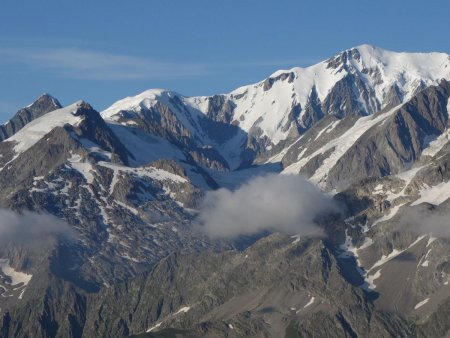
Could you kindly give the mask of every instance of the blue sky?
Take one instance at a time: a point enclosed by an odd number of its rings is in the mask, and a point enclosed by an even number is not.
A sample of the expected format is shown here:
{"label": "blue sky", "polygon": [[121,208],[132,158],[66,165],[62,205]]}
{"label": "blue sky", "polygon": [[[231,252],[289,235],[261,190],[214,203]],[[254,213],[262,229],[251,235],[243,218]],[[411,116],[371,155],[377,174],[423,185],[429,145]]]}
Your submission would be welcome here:
{"label": "blue sky", "polygon": [[361,0],[270,1],[260,0],[130,0],[126,1],[112,0],[47,0],[43,1],[2,0],[0,10],[0,122],[4,120],[21,107],[27,105],[44,92],[51,93],[65,105],[83,98],[98,110],[102,110],[117,100],[150,88],[165,88],[174,90],[186,95],[203,95],[228,92],[239,86],[259,81],[279,69],[310,65],[327,58],[346,48],[366,43],[397,51],[433,51],[450,52],[450,42],[448,38],[450,5],[448,0],[411,1]]}

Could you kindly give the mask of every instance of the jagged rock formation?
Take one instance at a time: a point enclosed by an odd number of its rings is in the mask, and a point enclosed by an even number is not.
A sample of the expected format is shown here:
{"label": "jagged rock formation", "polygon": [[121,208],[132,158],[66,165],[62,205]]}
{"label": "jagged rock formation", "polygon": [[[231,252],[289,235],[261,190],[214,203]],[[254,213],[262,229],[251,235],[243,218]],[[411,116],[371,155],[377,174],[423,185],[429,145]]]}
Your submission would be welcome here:
{"label": "jagged rock formation", "polygon": [[49,112],[62,107],[58,100],[54,98],[48,94],[45,94],[40,97],[32,104],[20,110],[5,124],[0,126],[0,140],[2,141],[10,137],[23,128],[26,124],[39,117],[44,115]]}

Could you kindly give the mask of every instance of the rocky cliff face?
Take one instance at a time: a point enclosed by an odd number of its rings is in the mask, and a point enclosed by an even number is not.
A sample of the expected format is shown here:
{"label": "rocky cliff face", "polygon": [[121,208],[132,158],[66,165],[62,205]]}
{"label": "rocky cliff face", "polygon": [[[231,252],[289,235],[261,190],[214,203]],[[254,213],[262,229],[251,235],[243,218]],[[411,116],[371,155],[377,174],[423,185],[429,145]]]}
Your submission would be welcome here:
{"label": "rocky cliff face", "polygon": [[[170,91],[153,90],[119,101],[100,113],[84,101],[62,108],[56,99],[46,95],[18,113],[0,129],[0,208],[15,210],[14,223],[24,229],[37,232],[42,228],[18,214],[34,210],[36,219],[42,216],[76,232],[69,237],[49,233],[46,241],[32,246],[22,241],[0,242],[0,299],[2,336],[65,337],[116,337],[142,334],[216,337],[377,336],[387,337],[448,336],[448,326],[439,324],[448,309],[450,270],[448,233],[445,221],[450,204],[448,123],[450,90],[449,55],[392,53],[370,46],[360,46],[343,52],[315,66],[277,72],[262,82],[239,88],[231,93],[206,97],[186,97]],[[313,238],[264,233],[235,240],[214,240],[203,235],[194,224],[199,204],[207,192],[218,188],[235,188],[254,175],[269,173],[304,175],[341,205],[341,213],[323,215],[315,221],[324,229],[325,237]]]}
{"label": "rocky cliff face", "polygon": [[44,115],[49,112],[62,107],[58,100],[47,94],[45,94],[40,97],[32,104],[20,110],[5,124],[0,127],[0,140],[4,140],[10,137],[23,128],[26,124],[39,117]]}
{"label": "rocky cliff face", "polygon": [[305,140],[300,140],[291,146],[282,159],[286,173],[301,173],[309,177],[320,185],[327,189],[344,189],[351,183],[370,177],[380,177],[400,172],[408,168],[419,159],[423,151],[429,146],[429,142],[446,132],[448,125],[448,114],[447,107],[449,96],[449,82],[443,80],[439,86],[433,86],[424,90],[405,103],[389,110],[384,110],[368,117],[358,118],[351,116],[341,119],[327,119],[327,123],[319,124],[305,135]]}

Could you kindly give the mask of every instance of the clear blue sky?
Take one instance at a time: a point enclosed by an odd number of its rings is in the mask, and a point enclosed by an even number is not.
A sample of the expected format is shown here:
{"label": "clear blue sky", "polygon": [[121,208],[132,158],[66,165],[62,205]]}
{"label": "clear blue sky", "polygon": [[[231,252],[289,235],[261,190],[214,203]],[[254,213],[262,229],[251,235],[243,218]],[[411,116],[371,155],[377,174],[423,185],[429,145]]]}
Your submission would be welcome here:
{"label": "clear blue sky", "polygon": [[348,0],[283,1],[247,0],[62,0],[2,0],[0,6],[0,122],[19,108],[30,103],[42,93],[49,92],[66,105],[81,98],[88,101],[98,110],[102,110],[118,99],[152,88],[165,88],[174,90],[186,95],[205,95],[230,91],[239,86],[261,80],[278,69],[309,65],[327,58],[344,49],[364,43],[370,43],[386,49],[401,51],[435,51],[450,52],[450,1]]}

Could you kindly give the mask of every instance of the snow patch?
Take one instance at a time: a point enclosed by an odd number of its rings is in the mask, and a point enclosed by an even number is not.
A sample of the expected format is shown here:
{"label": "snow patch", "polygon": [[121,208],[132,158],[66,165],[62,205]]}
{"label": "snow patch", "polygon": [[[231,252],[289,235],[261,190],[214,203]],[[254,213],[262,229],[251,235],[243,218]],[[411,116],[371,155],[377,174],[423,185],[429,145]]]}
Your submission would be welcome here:
{"label": "snow patch", "polygon": [[83,102],[79,101],[70,106],[50,112],[34,120],[27,124],[13,136],[6,140],[16,142],[14,149],[15,153],[18,155],[24,152],[30,148],[40,140],[48,133],[56,127],[61,127],[67,124],[74,126],[77,126],[85,117],[73,115],[80,107]]}
{"label": "snow patch", "polygon": [[417,310],[418,309],[427,303],[428,303],[428,302],[430,298],[428,298],[418,303],[414,306],[414,310]]}
{"label": "snow patch", "polygon": [[139,177],[148,177],[158,181],[170,181],[178,183],[186,183],[189,181],[183,177],[164,170],[151,167],[128,167],[101,161],[98,164],[118,172],[122,172],[129,173],[135,175]]}
{"label": "snow patch", "polygon": [[93,176],[94,169],[91,163],[87,162],[83,162],[81,156],[77,154],[73,154],[68,160],[68,163],[69,161],[71,167],[79,172],[83,175],[86,180],[88,184],[92,184],[94,181],[94,174]]}
{"label": "snow patch", "polygon": [[295,239],[294,240],[292,243],[292,244],[296,244],[296,243],[300,242],[301,236],[299,235],[295,235],[290,237]]}
{"label": "snow patch", "polygon": [[352,237],[348,235],[348,229],[346,229],[345,232],[345,241],[341,246],[340,244],[340,248],[343,252],[338,257],[343,258],[358,257],[357,251],[358,249],[354,246],[352,241]]}
{"label": "snow patch", "polygon": [[450,181],[446,181],[448,182],[443,182],[437,185],[430,188],[426,188],[420,191],[420,198],[415,201],[411,204],[412,206],[420,204],[425,202],[430,204],[439,205],[445,201],[450,198]]}
{"label": "snow patch", "polygon": [[372,290],[376,289],[376,286],[374,282],[377,279],[381,276],[381,268],[374,273],[375,274],[370,275],[368,274],[365,279],[365,283],[366,283],[364,288],[366,288],[370,290]]}
{"label": "snow patch", "polygon": [[316,297],[312,296],[308,303],[302,308],[306,308],[313,304],[315,300],[315,298]]}
{"label": "snow patch", "polygon": [[150,327],[150,328],[145,331],[147,332],[151,332],[156,329],[160,327],[162,323],[161,321],[160,323],[158,323],[152,327]]}
{"label": "snow patch", "polygon": [[2,270],[3,274],[10,278],[11,280],[11,286],[16,286],[20,284],[22,284],[26,286],[30,281],[33,276],[33,275],[14,270],[9,264],[9,259],[0,259],[0,269]]}
{"label": "snow patch", "polygon": [[382,192],[383,190],[383,185],[381,184],[379,184],[374,188],[373,193],[375,193],[376,194]]}
{"label": "snow patch", "polygon": [[429,262],[430,261],[426,260],[420,265],[423,267],[428,267],[429,263]]}
{"label": "snow patch", "polygon": [[23,297],[24,293],[26,290],[26,288],[24,288],[21,292],[19,296],[18,297],[18,298],[20,301]]}
{"label": "snow patch", "polygon": [[426,247],[428,248],[437,238],[430,235],[430,236],[427,243]]}
{"label": "snow patch", "polygon": [[373,244],[374,243],[373,239],[369,237],[365,237],[365,239],[362,245],[358,248],[356,249],[358,250],[362,250],[367,248]]}
{"label": "snow patch", "polygon": [[136,209],[120,201],[116,200],[114,202],[118,205],[128,210],[133,214],[135,215],[139,215],[139,211]]}
{"label": "snow patch", "polygon": [[192,308],[188,306],[186,306],[181,308],[173,315],[177,315],[181,313],[186,313]]}

